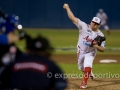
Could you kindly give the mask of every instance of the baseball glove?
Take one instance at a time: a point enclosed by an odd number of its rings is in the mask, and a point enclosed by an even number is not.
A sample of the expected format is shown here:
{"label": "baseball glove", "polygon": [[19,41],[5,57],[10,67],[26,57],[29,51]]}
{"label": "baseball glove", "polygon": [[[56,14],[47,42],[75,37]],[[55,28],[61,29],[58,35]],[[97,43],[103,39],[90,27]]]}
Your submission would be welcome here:
{"label": "baseball glove", "polygon": [[100,46],[102,42],[106,40],[106,37],[100,36],[99,35],[92,41],[92,45],[91,46],[95,45],[93,44],[98,44]]}

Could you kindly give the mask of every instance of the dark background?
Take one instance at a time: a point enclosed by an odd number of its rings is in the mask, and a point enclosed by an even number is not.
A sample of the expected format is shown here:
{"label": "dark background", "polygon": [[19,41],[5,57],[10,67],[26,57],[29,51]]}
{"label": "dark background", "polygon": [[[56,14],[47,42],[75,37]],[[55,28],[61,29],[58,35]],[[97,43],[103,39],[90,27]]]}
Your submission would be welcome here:
{"label": "dark background", "polygon": [[120,0],[0,0],[0,6],[6,13],[11,14],[13,13],[19,16],[21,24],[26,28],[76,28],[76,27],[69,19],[67,15],[65,10],[63,9],[63,5],[64,3],[68,3],[75,16],[79,18],[83,21],[84,21],[89,24],[91,20],[96,14],[101,7],[106,13],[108,15],[109,21],[108,26],[109,24],[110,29],[119,29],[120,27]]}

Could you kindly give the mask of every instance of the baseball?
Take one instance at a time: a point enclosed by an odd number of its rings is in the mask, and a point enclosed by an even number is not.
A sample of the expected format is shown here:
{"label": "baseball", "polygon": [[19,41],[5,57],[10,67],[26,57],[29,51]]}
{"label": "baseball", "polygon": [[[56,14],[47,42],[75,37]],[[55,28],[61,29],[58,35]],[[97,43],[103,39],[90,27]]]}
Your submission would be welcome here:
{"label": "baseball", "polygon": [[68,4],[64,4],[63,8],[64,6],[64,8],[68,7]]}
{"label": "baseball", "polygon": [[68,4],[64,4],[65,8],[67,5]]}

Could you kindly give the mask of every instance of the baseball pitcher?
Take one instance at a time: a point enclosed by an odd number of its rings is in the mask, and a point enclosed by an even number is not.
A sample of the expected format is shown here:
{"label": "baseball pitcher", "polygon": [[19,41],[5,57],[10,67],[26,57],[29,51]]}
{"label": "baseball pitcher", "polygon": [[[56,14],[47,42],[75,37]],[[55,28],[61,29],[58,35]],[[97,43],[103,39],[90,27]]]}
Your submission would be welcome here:
{"label": "baseball pitcher", "polygon": [[105,39],[106,39],[103,34],[99,29],[101,22],[101,20],[97,17],[93,17],[92,21],[91,21],[90,25],[87,24],[79,19],[80,18],[75,17],[70,8],[68,4],[64,4],[63,7],[67,12],[67,14],[70,20],[78,27],[79,31],[79,36],[77,46],[77,50],[78,62],[78,66],[79,70],[83,71],[84,73],[84,77],[81,85],[80,88],[87,88],[87,82],[89,77],[92,73],[92,67],[93,61],[96,55],[96,53],[97,51],[104,52],[105,46]]}

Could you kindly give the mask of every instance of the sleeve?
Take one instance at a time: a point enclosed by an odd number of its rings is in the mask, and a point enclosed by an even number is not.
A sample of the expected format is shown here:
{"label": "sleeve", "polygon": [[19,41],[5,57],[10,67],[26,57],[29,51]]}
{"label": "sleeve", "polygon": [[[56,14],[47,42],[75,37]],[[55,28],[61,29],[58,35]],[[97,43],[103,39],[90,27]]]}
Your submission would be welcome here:
{"label": "sleeve", "polygon": [[0,44],[7,45],[8,45],[8,40],[7,35],[3,34],[1,35],[0,36]]}
{"label": "sleeve", "polygon": [[[101,46],[105,48],[105,42],[104,40],[101,44]],[[104,34],[103,33],[100,35],[104,37]]]}
{"label": "sleeve", "polygon": [[84,25],[86,25],[84,22],[79,19],[78,20],[78,24],[73,23],[78,27],[79,30],[81,30]]}
{"label": "sleeve", "polygon": [[[105,49],[105,41],[102,41],[100,46],[104,47]],[[104,37],[105,37],[103,33],[99,30],[100,33],[97,35]]]}
{"label": "sleeve", "polygon": [[105,42],[104,40],[101,44],[101,46],[105,48]]}

